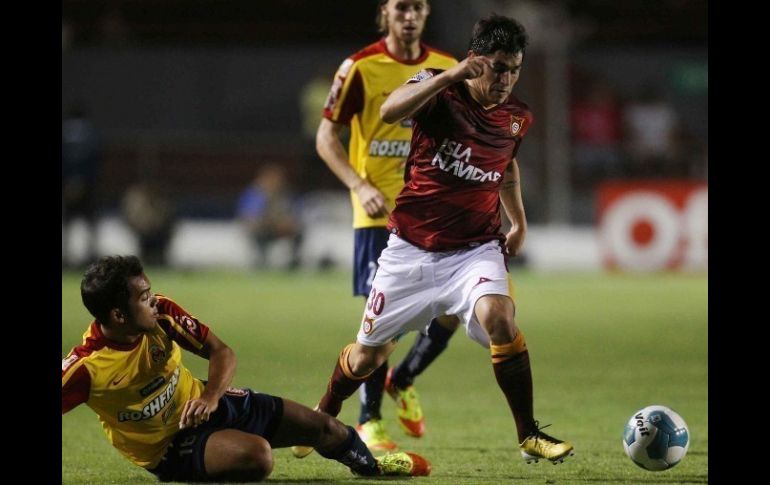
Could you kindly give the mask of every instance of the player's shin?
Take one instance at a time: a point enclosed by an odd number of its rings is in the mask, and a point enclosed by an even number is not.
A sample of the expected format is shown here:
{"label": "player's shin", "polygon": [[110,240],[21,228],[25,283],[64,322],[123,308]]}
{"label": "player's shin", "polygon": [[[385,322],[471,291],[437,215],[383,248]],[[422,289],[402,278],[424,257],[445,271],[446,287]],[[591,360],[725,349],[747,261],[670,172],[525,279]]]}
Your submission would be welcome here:
{"label": "player's shin", "polygon": [[366,476],[371,476],[379,474],[377,462],[369,450],[360,438],[357,432],[351,427],[347,425],[348,436],[341,444],[333,449],[327,450],[318,449],[318,453],[322,456],[329,459],[333,459],[349,467],[353,473]]}
{"label": "player's shin", "polygon": [[387,361],[384,363],[368,376],[361,391],[361,408],[358,423],[363,424],[372,419],[381,419],[381,408],[388,365]]}
{"label": "player's shin", "polygon": [[533,400],[532,377],[528,352],[523,334],[520,330],[512,342],[499,345],[491,344],[490,347],[494,373],[497,381],[506,398],[516,423],[519,443],[537,429],[533,415]]}
{"label": "player's shin", "polygon": [[319,404],[320,411],[336,417],[341,410],[343,401],[350,397],[364,381],[369,376],[355,376],[350,368],[349,359],[349,355],[355,344],[350,344],[343,349],[340,355],[328,384],[327,389]]}

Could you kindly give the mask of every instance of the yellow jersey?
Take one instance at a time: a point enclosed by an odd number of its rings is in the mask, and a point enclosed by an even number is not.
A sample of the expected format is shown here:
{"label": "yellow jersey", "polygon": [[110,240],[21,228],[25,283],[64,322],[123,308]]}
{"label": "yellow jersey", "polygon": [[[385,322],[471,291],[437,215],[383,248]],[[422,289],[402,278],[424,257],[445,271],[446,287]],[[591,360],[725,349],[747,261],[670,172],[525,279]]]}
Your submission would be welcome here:
{"label": "yellow jersey", "polygon": [[157,294],[159,314],[156,327],[131,344],[122,344],[109,340],[104,336],[98,323],[94,321],[84,333],[82,345],[75,347],[62,362],[62,415],[83,402],[95,411],[111,444],[136,465],[151,469],[157,465],[179,428],[181,412],[186,401],[200,396],[204,388],[203,382],[193,377],[187,368],[182,365],[180,346],[194,353],[199,353],[209,332],[208,328],[170,299]]}
{"label": "yellow jersey", "polygon": [[[421,56],[413,60],[398,59],[388,51],[384,38],[345,59],[338,69],[324,108],[323,116],[331,121],[350,125],[349,162],[356,172],[383,193],[387,200],[389,210],[393,209],[396,197],[404,184],[404,167],[411,140],[411,120],[389,125],[380,119],[380,107],[392,91],[403,84],[416,73],[426,68],[447,69],[457,64],[457,60],[452,56],[421,43]],[[387,217],[369,218],[355,194],[352,190],[353,228],[386,227]]]}

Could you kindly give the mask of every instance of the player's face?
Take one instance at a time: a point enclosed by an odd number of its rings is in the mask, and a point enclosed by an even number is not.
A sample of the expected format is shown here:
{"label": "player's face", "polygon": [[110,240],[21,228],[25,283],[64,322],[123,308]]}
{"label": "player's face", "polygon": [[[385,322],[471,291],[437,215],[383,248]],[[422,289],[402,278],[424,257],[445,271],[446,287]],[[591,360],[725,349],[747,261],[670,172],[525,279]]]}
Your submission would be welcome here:
{"label": "player's face", "polygon": [[523,53],[512,54],[498,51],[493,54],[485,56],[492,61],[493,66],[491,69],[485,67],[484,73],[478,80],[481,91],[486,97],[488,102],[492,104],[499,104],[505,101],[511,93],[514,86],[518,80],[523,60]]}
{"label": "player's face", "polygon": [[430,10],[426,0],[390,0],[382,7],[384,15],[387,19],[389,34],[406,43],[419,41],[425,26],[426,20]]}
{"label": "player's face", "polygon": [[138,332],[145,332],[155,327],[158,314],[157,303],[157,299],[151,291],[150,281],[145,274],[129,278],[128,283],[129,293],[129,303],[127,321],[128,325]]}

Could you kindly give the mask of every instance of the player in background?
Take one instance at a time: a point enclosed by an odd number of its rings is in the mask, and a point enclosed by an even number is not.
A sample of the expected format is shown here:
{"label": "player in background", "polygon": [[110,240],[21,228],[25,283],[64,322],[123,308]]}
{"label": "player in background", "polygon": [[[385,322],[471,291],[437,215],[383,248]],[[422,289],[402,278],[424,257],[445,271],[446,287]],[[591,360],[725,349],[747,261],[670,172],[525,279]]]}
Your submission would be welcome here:
{"label": "player in background", "polygon": [[[438,51],[420,41],[430,10],[427,0],[379,0],[376,23],[384,37],[345,59],[336,73],[317,132],[316,145],[318,153],[332,171],[350,190],[353,210],[354,248],[353,293],[366,298],[371,291],[371,282],[377,269],[377,261],[387,242],[387,216],[404,181],[404,162],[409,150],[412,123],[407,119],[395,124],[386,124],[380,119],[379,110],[382,103],[392,91],[417,72],[427,67],[448,68],[458,63],[451,55]],[[445,348],[458,323],[457,319],[447,317],[424,322],[426,328],[417,338],[403,361],[389,372],[387,361],[369,376],[360,393],[361,407],[357,429],[371,450],[392,450],[398,447],[389,436],[382,420],[381,407],[384,387],[395,401],[401,427],[409,436],[420,437],[425,431],[425,421],[413,381]],[[341,141],[342,133],[348,126],[350,130],[350,139],[347,153]],[[295,455],[302,458],[313,450],[308,448],[293,448]]]}
{"label": "player in background", "polygon": [[[80,286],[83,303],[95,319],[85,331],[82,344],[74,348],[62,362],[62,415],[83,402],[96,412],[112,445],[130,461],[154,474],[162,481],[259,481],[268,477],[273,469],[272,449],[298,444],[315,446],[322,456],[344,463],[355,474],[369,476],[388,475],[411,476],[429,474],[431,465],[424,459],[412,453],[393,453],[375,459],[353,428],[333,418],[286,399],[241,388],[229,387],[236,369],[236,358],[232,350],[204,324],[171,299],[152,293],[150,283],[137,257],[103,257],[87,269]],[[181,347],[209,361],[207,382],[196,379],[182,363]]]}
{"label": "player in background", "polygon": [[[389,240],[379,259],[379,269],[374,278],[356,342],[343,348],[319,405],[320,411],[337,416],[344,402],[391,354],[401,334],[423,328],[426,319],[449,315],[457,315],[471,338],[490,349],[493,371],[514,418],[521,456],[528,462],[546,459],[556,464],[573,453],[573,445],[545,434],[534,417],[531,367],[524,335],[516,324],[507,271],[507,257],[517,254],[523,245],[527,224],[519,183],[520,173],[516,155],[533,118],[528,106],[511,94],[522,67],[527,38],[524,28],[514,19],[493,15],[475,23],[467,58],[448,70],[425,68],[395,90],[381,106],[381,118],[389,124],[412,118],[413,132],[406,168],[406,182],[388,219]],[[501,233],[501,205],[512,224],[508,234]]]}

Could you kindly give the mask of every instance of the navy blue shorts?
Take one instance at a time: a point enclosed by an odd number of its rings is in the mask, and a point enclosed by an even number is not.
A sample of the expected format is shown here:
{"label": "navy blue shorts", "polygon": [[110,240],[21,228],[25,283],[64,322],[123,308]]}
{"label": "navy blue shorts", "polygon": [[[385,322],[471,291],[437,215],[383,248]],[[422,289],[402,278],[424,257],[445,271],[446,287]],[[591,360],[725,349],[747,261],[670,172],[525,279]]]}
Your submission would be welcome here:
{"label": "navy blue shorts", "polygon": [[353,292],[354,296],[363,296],[368,297],[373,279],[378,266],[377,262],[382,251],[386,248],[389,235],[389,233],[385,227],[373,227],[369,228],[354,229],[354,259]]}
{"label": "navy blue shorts", "polygon": [[206,442],[213,432],[225,429],[234,429],[258,435],[270,442],[283,416],[283,400],[279,397],[255,392],[249,389],[230,388],[219,401],[219,405],[208,421],[195,428],[187,428],[177,433],[159,465],[150,471],[157,476],[160,481],[197,481],[210,480],[205,470],[204,457]]}

